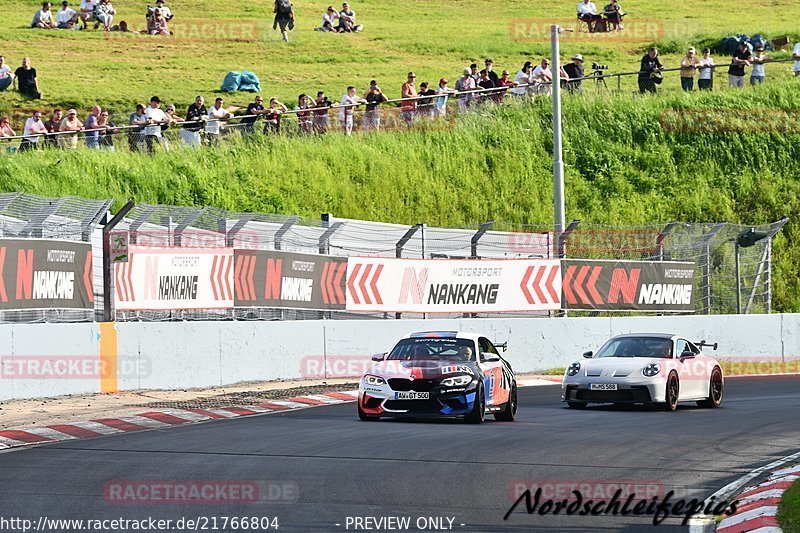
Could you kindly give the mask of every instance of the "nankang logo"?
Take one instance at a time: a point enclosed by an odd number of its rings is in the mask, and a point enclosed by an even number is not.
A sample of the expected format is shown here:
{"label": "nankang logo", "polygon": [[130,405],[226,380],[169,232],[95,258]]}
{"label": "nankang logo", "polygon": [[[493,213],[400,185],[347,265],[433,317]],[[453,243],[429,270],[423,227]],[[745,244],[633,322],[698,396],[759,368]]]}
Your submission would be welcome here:
{"label": "nankang logo", "polygon": [[692,285],[676,284],[642,284],[641,290],[639,296],[639,304],[660,305],[691,305],[692,289]]}

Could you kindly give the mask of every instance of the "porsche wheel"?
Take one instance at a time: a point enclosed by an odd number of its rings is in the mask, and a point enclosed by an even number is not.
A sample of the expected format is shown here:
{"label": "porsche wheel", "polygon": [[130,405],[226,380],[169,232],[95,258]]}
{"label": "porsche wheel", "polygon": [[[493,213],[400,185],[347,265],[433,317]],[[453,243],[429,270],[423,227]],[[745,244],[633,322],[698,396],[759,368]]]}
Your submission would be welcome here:
{"label": "porsche wheel", "polygon": [[677,374],[671,373],[668,378],[666,385],[665,402],[663,405],[664,411],[674,411],[677,409],[679,393],[679,382]]}
{"label": "porsche wheel", "polygon": [[719,367],[715,367],[712,373],[709,384],[709,396],[704,400],[697,401],[697,406],[708,408],[717,408],[721,405],[723,397],[723,382],[721,369]]}
{"label": "porsche wheel", "polygon": [[517,410],[517,388],[514,384],[509,394],[509,399],[504,408],[501,412],[495,414],[494,416],[496,421],[515,421]]}
{"label": "porsche wheel", "polygon": [[485,412],[486,402],[482,383],[480,383],[476,389],[476,396],[473,405],[472,411],[465,417],[465,421],[469,423],[478,424],[482,423],[485,418]]}

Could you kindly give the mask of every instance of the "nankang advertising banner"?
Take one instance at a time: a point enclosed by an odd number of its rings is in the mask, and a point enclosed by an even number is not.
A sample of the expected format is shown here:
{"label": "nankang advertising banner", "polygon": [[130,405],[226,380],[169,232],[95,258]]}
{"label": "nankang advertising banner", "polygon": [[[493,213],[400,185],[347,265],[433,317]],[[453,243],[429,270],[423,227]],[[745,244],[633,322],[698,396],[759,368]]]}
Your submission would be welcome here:
{"label": "nankang advertising banner", "polygon": [[5,239],[0,239],[0,309],[5,310],[38,309],[93,309],[94,299],[92,283],[92,255],[90,243],[43,239]]}
{"label": "nankang advertising banner", "polygon": [[563,260],[563,299],[566,309],[581,310],[691,312],[695,311],[694,290],[695,264],[690,262],[668,262],[577,260]]}
{"label": "nankang advertising banner", "polygon": [[517,259],[495,260],[356,258],[350,258],[347,267],[347,311],[442,313],[513,312],[558,310],[561,305],[561,267],[558,259]]}
{"label": "nankang advertising banner", "polygon": [[115,293],[117,310],[170,310],[193,309],[224,309],[233,307],[234,295],[234,286],[233,282],[234,266],[233,248],[208,248],[154,247],[129,245],[128,262],[115,263]]}
{"label": "nankang advertising banner", "polygon": [[345,289],[347,266],[347,258],[272,251],[236,250],[234,278],[236,307],[260,307],[323,310],[345,310]]}

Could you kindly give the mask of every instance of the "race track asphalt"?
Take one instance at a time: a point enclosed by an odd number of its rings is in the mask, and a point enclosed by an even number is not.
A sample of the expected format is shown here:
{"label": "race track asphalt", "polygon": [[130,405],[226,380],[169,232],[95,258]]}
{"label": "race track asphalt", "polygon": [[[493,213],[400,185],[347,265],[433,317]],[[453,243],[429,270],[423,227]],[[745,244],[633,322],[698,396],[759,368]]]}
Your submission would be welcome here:
{"label": "race track asphalt", "polygon": [[[636,408],[593,407],[582,411],[568,410],[559,401],[558,385],[520,389],[520,413],[517,422],[467,425],[458,422],[358,421],[353,403],[123,435],[0,452],[0,517],[99,519],[190,518],[236,516],[278,517],[281,531],[345,531],[348,517],[408,516],[413,526],[419,517],[450,517],[455,531],[686,531],[670,519],[654,529],[651,517],[529,516],[520,505],[507,521],[502,518],[511,505],[513,484],[520,481],[559,488],[571,483],[624,482],[675,492],[674,498],[702,498],[754,468],[797,451],[800,446],[800,377],[729,379],[722,409],[702,409],[689,404],[672,413]],[[260,485],[259,502],[246,504],[119,504],[104,497],[104,487],[128,480],[256,480]]]}

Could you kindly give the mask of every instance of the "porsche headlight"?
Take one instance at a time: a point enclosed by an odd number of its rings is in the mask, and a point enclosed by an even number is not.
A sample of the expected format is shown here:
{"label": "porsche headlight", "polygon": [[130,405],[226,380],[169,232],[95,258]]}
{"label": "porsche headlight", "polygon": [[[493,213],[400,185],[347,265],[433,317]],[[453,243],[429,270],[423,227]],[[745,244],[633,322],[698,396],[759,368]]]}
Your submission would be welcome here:
{"label": "porsche headlight", "polygon": [[651,377],[655,376],[659,373],[661,368],[659,363],[650,363],[644,367],[642,371],[643,375],[647,377]]}
{"label": "porsche headlight", "polygon": [[442,385],[448,387],[464,386],[468,384],[473,380],[472,376],[468,375],[461,375],[452,377],[442,380]]}
{"label": "porsche headlight", "polygon": [[580,370],[582,365],[578,362],[574,362],[568,367],[566,372],[568,376],[572,376],[577,375]]}
{"label": "porsche headlight", "polygon": [[370,385],[376,386],[383,385],[386,383],[384,379],[380,377],[371,375],[365,375],[363,379],[364,383]]}

